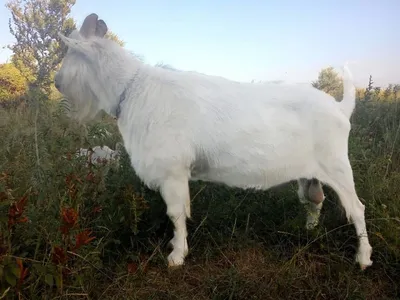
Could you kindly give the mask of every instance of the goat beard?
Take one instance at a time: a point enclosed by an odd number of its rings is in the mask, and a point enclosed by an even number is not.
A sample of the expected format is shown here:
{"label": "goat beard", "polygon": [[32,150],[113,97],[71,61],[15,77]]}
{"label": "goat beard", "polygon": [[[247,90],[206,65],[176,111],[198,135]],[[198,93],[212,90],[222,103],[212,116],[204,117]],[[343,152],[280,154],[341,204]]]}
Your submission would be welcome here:
{"label": "goat beard", "polygon": [[89,122],[89,121],[94,119],[99,112],[100,110],[96,102],[92,100],[83,101],[79,101],[73,100],[71,101],[67,101],[71,104],[71,109],[69,113],[68,112],[68,117],[77,121],[80,123],[84,123]]}

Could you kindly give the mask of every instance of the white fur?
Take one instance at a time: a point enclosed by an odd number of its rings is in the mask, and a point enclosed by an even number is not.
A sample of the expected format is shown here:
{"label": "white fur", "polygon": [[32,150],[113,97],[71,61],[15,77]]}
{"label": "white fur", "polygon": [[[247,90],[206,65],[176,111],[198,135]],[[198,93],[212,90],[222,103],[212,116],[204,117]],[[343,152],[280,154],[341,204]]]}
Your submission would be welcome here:
{"label": "white fur", "polygon": [[329,95],[312,87],[299,84],[272,83],[258,84],[233,82],[223,78],[191,72],[177,72],[145,65],[114,42],[94,36],[85,39],[76,31],[68,38],[61,36],[69,51],[56,78],[59,90],[76,103],[91,108],[78,113],[78,117],[93,116],[96,110],[102,109],[114,116],[122,92],[127,88],[126,99],[122,102],[118,125],[133,167],[140,178],[152,189],[159,190],[167,206],[167,213],[175,225],[174,237],[171,241],[173,250],[168,257],[170,267],[182,265],[188,252],[186,224],[186,218],[190,216],[189,180],[202,180],[222,183],[232,187],[265,189],[300,178],[317,178],[337,192],[346,211],[347,218],[353,221],[359,238],[357,259],[362,269],[372,264],[370,257],[372,249],[367,238],[363,206],[356,194],[352,171],[348,157],[348,139],[351,126],[349,119],[355,106],[355,91],[347,68],[345,73],[344,100],[338,103]]}

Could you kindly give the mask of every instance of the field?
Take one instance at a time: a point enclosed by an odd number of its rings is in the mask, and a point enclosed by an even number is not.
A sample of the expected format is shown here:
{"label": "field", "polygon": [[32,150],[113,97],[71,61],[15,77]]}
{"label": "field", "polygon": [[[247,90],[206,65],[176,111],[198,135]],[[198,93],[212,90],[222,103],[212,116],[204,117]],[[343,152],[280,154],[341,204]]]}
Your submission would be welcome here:
{"label": "field", "polygon": [[122,155],[119,165],[85,167],[84,159],[73,156],[76,149],[105,144],[114,149],[120,137],[114,121],[104,116],[86,126],[78,125],[66,118],[62,104],[43,104],[35,108],[20,107],[0,109],[0,299],[272,299],[400,299],[400,102],[358,101],[356,110],[353,116],[349,150],[359,197],[366,206],[366,220],[373,252],[373,266],[362,272],[354,261],[357,239],[353,225],[348,224],[334,192],[324,186],[327,196],[318,226],[312,231],[305,230],[305,208],[298,202],[295,184],[291,183],[263,192],[237,190],[212,184],[201,183],[191,184],[192,218],[188,223],[190,253],[183,268],[172,270],[167,269],[166,258],[169,252],[167,243],[172,236],[172,227],[165,213],[165,205],[158,194],[145,188],[135,176],[126,154]]}

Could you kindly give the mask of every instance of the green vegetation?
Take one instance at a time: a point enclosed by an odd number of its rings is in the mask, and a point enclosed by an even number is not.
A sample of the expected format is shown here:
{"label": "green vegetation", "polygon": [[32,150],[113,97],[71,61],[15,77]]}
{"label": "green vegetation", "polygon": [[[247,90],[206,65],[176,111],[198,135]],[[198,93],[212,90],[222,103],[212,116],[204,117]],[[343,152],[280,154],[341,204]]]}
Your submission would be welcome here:
{"label": "green vegetation", "polygon": [[188,222],[191,252],[184,268],[172,271],[166,268],[167,243],[172,236],[172,227],[165,213],[165,205],[158,194],[145,188],[135,176],[126,153],[122,157],[118,168],[103,166],[87,168],[82,158],[73,156],[77,148],[105,144],[113,148],[121,140],[115,124],[111,118],[102,117],[84,127],[70,121],[65,115],[63,106],[58,103],[41,105],[35,128],[35,111],[27,107],[9,108],[0,112],[0,130],[2,138],[0,149],[0,294],[5,293],[9,299],[18,294],[23,299],[50,299],[63,295],[65,299],[187,299],[294,299],[326,298],[331,299],[395,299],[399,294],[398,279],[400,275],[400,151],[399,142],[400,106],[398,100],[389,102],[359,101],[354,115],[349,149],[358,192],[366,207],[367,225],[374,250],[373,257],[374,265],[363,273],[353,261],[357,242],[353,226],[347,223],[334,193],[325,187],[328,198],[322,212],[320,225],[311,233],[304,229],[305,211],[297,199],[294,186],[290,184],[264,192],[244,191],[206,183],[191,183],[193,219]]}
{"label": "green vegetation", "polygon": [[27,88],[26,82],[20,71],[16,68],[14,64],[10,63],[6,63],[4,64],[0,64],[0,106],[7,105],[7,103],[17,101],[16,98],[22,95],[26,92]]}
{"label": "green vegetation", "polygon": [[[67,16],[74,1],[10,0],[8,6],[13,13],[12,32],[20,36],[12,47],[14,53],[11,62],[0,66],[0,130],[2,141],[0,148],[0,299],[298,299],[398,299],[400,295],[400,85],[389,85],[385,90],[374,86],[372,77],[366,89],[358,89],[356,110],[353,116],[349,148],[358,194],[365,205],[367,226],[374,251],[372,257],[374,264],[363,273],[354,262],[357,240],[353,225],[348,224],[334,192],[325,186],[327,197],[318,227],[312,231],[305,230],[305,210],[297,199],[296,186],[292,183],[263,192],[247,191],[206,183],[191,183],[192,219],[188,223],[190,253],[183,268],[168,271],[166,260],[169,250],[166,243],[172,238],[172,225],[165,213],[165,206],[159,194],[146,189],[132,171],[127,154],[123,153],[118,166],[85,166],[85,158],[75,157],[75,150],[104,144],[114,149],[121,138],[114,120],[103,115],[86,125],[76,124],[65,115],[68,107],[51,86],[52,77],[63,54],[53,33],[75,27],[75,22]],[[342,79],[331,69],[323,69],[313,85],[341,100]],[[38,7],[39,1],[43,8],[35,18],[42,18],[39,23],[19,12],[26,10],[31,13],[30,6]],[[43,28],[51,28],[49,32],[42,32],[44,39],[37,39],[23,34],[29,27],[38,32]],[[50,41],[52,51],[37,55],[47,45],[45,41]],[[34,65],[27,64],[23,54],[36,59]],[[123,43],[113,32],[108,37]],[[158,67],[173,69],[170,65],[159,63]],[[54,17],[62,13],[64,22]]]}

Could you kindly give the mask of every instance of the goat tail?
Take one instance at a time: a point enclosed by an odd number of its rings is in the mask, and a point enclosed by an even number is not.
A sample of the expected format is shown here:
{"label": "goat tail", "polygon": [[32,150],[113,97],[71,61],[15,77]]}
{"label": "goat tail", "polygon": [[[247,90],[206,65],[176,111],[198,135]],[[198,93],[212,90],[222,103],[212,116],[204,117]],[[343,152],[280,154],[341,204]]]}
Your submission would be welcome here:
{"label": "goat tail", "polygon": [[356,103],[356,89],[353,82],[353,78],[351,73],[348,67],[348,63],[346,63],[343,68],[344,68],[343,85],[343,99],[339,104],[342,111],[346,116],[349,120],[354,110]]}

